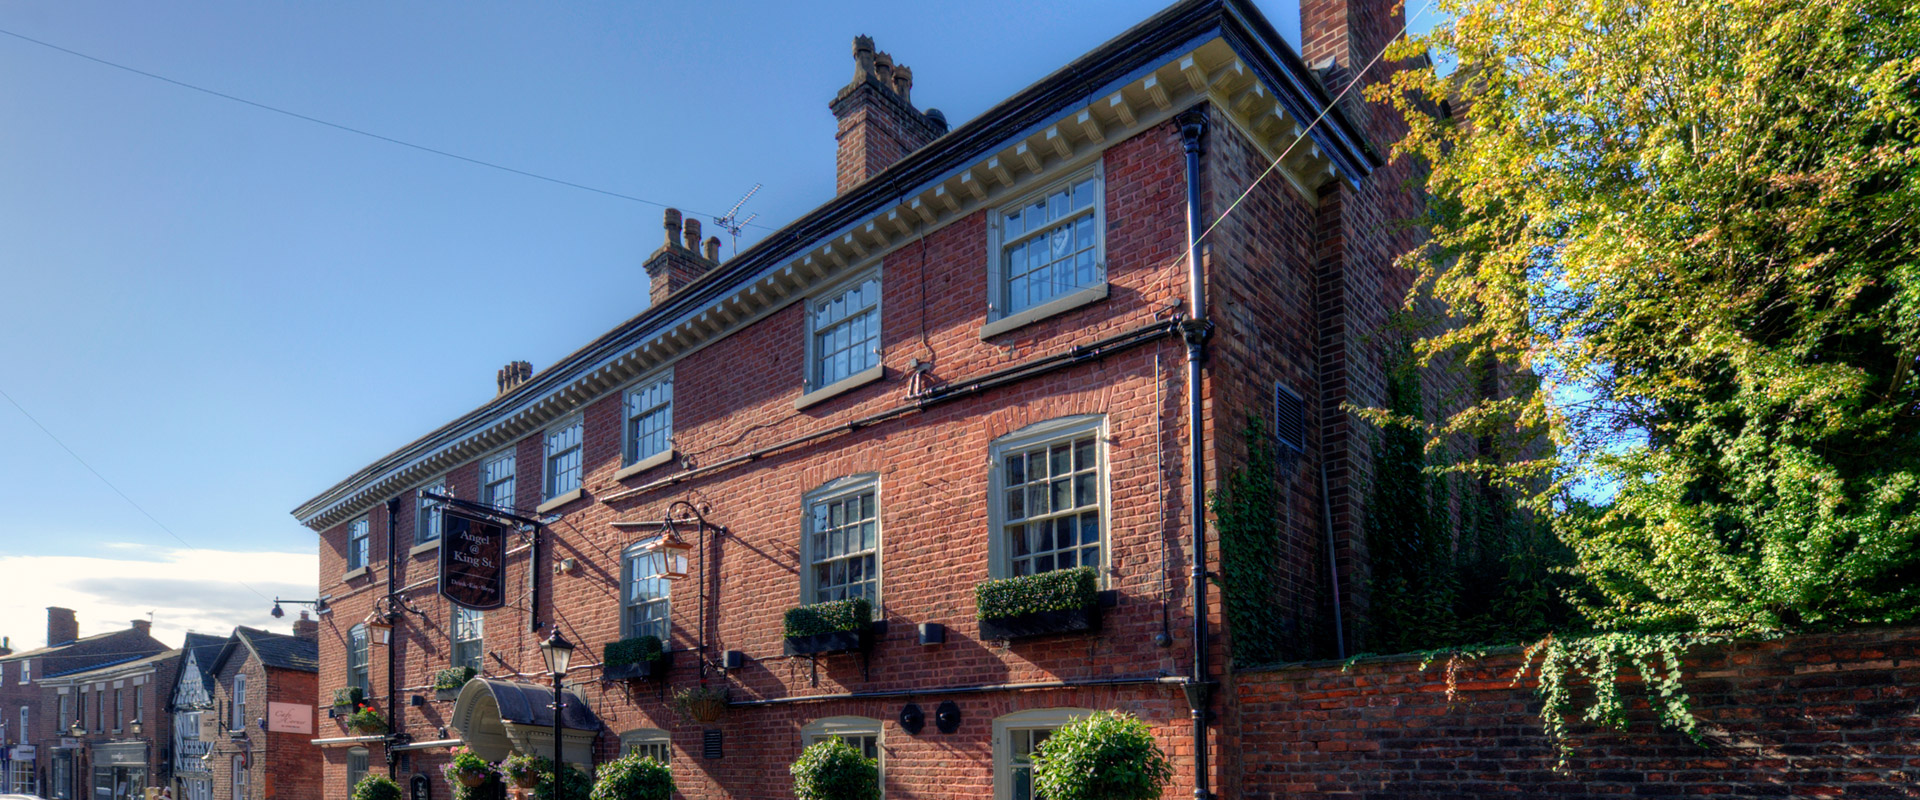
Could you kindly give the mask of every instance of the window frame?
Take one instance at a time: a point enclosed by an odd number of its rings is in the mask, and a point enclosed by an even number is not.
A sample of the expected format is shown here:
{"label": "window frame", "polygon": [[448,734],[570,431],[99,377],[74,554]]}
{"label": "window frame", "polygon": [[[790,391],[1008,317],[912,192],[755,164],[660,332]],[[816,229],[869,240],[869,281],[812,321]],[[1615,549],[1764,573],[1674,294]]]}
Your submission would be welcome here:
{"label": "window frame", "polygon": [[1012,775],[1013,771],[1012,732],[1038,730],[1055,731],[1069,723],[1094,714],[1095,710],[1076,707],[1051,707],[1024,710],[1003,715],[994,719],[992,725],[993,797],[997,800],[1020,800],[1013,797]]}
{"label": "window frame", "polygon": [[807,723],[800,728],[802,750],[824,739],[851,736],[870,736],[874,737],[878,782],[882,798],[886,793],[887,757],[885,727],[879,719],[849,715],[820,718]]}
{"label": "window frame", "polygon": [[[516,509],[518,488],[517,475],[517,453],[516,446],[510,445],[503,450],[482,458],[478,472],[479,490],[477,500],[484,504],[511,511]],[[508,503],[503,506],[495,501],[492,490],[500,485],[508,485],[507,497]],[[491,481],[487,480],[490,468],[501,463],[506,463],[506,475]]]}
{"label": "window frame", "polygon": [[[448,634],[449,638],[449,648],[448,652],[450,667],[471,666],[478,672],[484,664],[485,612],[466,608],[456,603],[449,603],[450,611]],[[480,635],[469,639],[461,639],[462,616],[470,613]],[[464,662],[461,658],[461,648],[468,645],[475,649],[470,662]]]}
{"label": "window frame", "polygon": [[118,733],[123,730],[125,722],[124,689],[119,687],[113,690],[114,709],[115,713],[112,719],[111,732]]}
{"label": "window frame", "polygon": [[[371,770],[369,749],[363,746],[352,746],[345,753],[345,764],[348,781],[349,790],[358,783],[358,779],[364,779]],[[359,759],[358,778],[355,777],[356,767],[356,759]]]}
{"label": "window frame", "polygon": [[657,578],[667,589],[661,597],[636,604],[631,602],[631,585],[635,579],[634,557],[646,551],[647,546],[659,540],[660,536],[649,537],[624,548],[621,553],[621,572],[618,598],[620,613],[618,636],[622,639],[631,638],[637,634],[633,629],[635,608],[661,603],[665,604],[665,613],[659,618],[663,631],[656,635],[660,638],[663,650],[672,650],[672,581]]}
{"label": "window frame", "polygon": [[1099,587],[1107,589],[1109,571],[1112,560],[1112,509],[1110,446],[1108,419],[1104,414],[1085,414],[1057,418],[1033,424],[997,437],[989,446],[990,466],[988,504],[990,533],[988,547],[990,578],[1001,579],[1013,576],[1012,559],[1005,542],[1006,515],[1004,506],[1007,483],[1005,456],[1014,452],[1082,437],[1090,432],[1094,438],[1098,471],[1095,481],[1100,517],[1099,546],[1099,563],[1095,565]]}
{"label": "window frame", "polygon": [[[450,497],[448,476],[443,474],[420,486],[416,491],[416,504],[413,533],[413,553],[421,552],[437,545],[444,534],[444,518],[440,513],[446,506],[445,502],[429,500],[423,496],[429,492]],[[424,535],[429,531],[433,532],[430,538]]]}
{"label": "window frame", "polygon": [[237,754],[232,756],[231,763],[232,773],[231,778],[232,800],[247,800],[251,795],[251,781],[250,770],[245,766],[245,755]]}
{"label": "window frame", "polygon": [[[542,447],[541,476],[542,498],[545,503],[551,503],[562,498],[572,499],[584,488],[585,469],[584,450],[585,443],[584,414],[574,413],[542,430]],[[579,460],[575,470],[575,485],[563,490],[556,490],[555,481],[556,474],[553,468],[554,458],[563,456],[573,452]],[[552,449],[555,436],[575,427],[579,429],[576,442],[572,446],[556,452]]]}
{"label": "window frame", "polygon": [[[617,480],[672,459],[676,449],[673,442],[675,401],[674,396],[674,371],[671,365],[635,382],[620,392],[622,470],[615,475]],[[646,413],[664,409],[665,419],[666,449],[641,455],[636,449],[638,443],[633,434],[633,424],[636,417],[631,408],[632,396],[664,384],[667,389],[667,402],[662,406],[650,407]]]}
{"label": "window frame", "polygon": [[[879,378],[884,370],[884,302],[885,282],[881,264],[876,263],[851,270],[847,275],[823,288],[810,293],[803,301],[803,399],[808,405]],[[876,283],[876,294],[869,310],[875,315],[877,329],[875,336],[873,365],[830,382],[821,382],[817,368],[820,355],[816,337],[816,303],[832,300],[835,296],[845,294],[868,280]],[[846,324],[850,316],[834,322],[834,326]]]}
{"label": "window frame", "polygon": [[[987,252],[988,266],[986,323],[981,329],[980,338],[985,339],[1105,298],[1108,294],[1110,273],[1108,261],[1104,161],[1102,152],[1089,155],[1087,161],[1074,165],[1058,177],[1036,186],[1008,201],[999,203],[989,210],[987,221]],[[1087,178],[1093,179],[1094,259],[1095,278],[1091,285],[1073,289],[1036,305],[1011,311],[1010,284],[1007,275],[1005,221],[1008,212],[1020,209],[1061,189]],[[1038,238],[1030,230],[1016,238],[1032,241]]]}
{"label": "window frame", "polygon": [[372,559],[371,542],[371,524],[370,515],[361,515],[348,523],[346,555],[346,567],[350,577],[358,570],[367,570]]}
{"label": "window frame", "polygon": [[22,686],[32,683],[32,663],[31,659],[26,659],[21,661],[20,665],[19,682]]}
{"label": "window frame", "polygon": [[231,730],[237,732],[246,730],[246,697],[247,685],[246,674],[243,672],[234,674],[231,684],[232,693],[230,714]]}
{"label": "window frame", "polygon": [[[347,684],[349,688],[360,688],[364,696],[371,696],[370,673],[371,651],[370,633],[363,622],[349,628],[346,642]],[[359,642],[359,663],[356,664],[356,638]]]}
{"label": "window frame", "polygon": [[619,734],[619,756],[624,757],[634,751],[644,747],[657,747],[664,748],[667,758],[658,762],[670,766],[674,750],[670,732],[662,729],[650,728],[642,728],[627,731]]}
{"label": "window frame", "polygon": [[874,494],[875,541],[873,546],[874,568],[872,578],[874,589],[870,601],[875,619],[883,619],[885,542],[884,505],[879,473],[860,473],[839,478],[815,488],[804,495],[801,505],[800,570],[800,605],[806,605],[818,602],[814,567],[819,557],[814,551],[813,507],[819,504],[835,502],[870,491]]}

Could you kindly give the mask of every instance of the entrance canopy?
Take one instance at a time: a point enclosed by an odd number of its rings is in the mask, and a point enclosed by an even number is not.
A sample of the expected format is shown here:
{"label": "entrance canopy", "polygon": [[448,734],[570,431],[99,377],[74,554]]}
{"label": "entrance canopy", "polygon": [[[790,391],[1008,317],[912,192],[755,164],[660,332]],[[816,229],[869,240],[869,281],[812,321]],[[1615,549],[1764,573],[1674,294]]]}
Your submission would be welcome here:
{"label": "entrance canopy", "polygon": [[[553,693],[551,688],[532,684],[476,678],[462,686],[449,725],[477,755],[491,761],[498,761],[516,752],[549,757],[554,756],[553,733]],[[563,763],[591,764],[592,743],[603,725],[578,694],[572,691],[563,691],[565,701],[561,719]]]}

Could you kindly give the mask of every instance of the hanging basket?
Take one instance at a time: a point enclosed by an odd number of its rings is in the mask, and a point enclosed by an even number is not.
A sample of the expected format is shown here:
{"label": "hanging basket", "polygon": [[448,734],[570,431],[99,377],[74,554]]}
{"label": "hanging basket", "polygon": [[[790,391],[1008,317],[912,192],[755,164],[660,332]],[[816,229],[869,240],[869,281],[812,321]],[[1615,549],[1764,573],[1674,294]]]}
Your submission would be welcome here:
{"label": "hanging basket", "polygon": [[532,789],[537,785],[541,776],[533,773],[527,773],[514,778],[514,785],[523,789]]}
{"label": "hanging basket", "polygon": [[475,788],[485,784],[489,776],[483,772],[474,771],[458,773],[458,780],[464,786],[470,788]]}

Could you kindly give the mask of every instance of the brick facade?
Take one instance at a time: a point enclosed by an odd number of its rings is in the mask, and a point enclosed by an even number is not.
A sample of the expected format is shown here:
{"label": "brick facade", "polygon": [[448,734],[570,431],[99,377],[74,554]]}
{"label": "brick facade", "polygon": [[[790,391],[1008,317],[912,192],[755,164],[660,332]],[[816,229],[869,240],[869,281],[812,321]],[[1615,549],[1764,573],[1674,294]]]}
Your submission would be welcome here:
{"label": "brick facade", "polygon": [[[86,749],[94,744],[146,742],[149,785],[163,786],[165,764],[159,753],[170,732],[170,723],[163,718],[165,686],[170,686],[178,660],[168,657],[168,647],[151,636],[149,620],[135,620],[126,629],[79,638],[77,620],[72,609],[48,608],[47,647],[0,655],[0,719],[5,722],[7,757],[0,785],[16,790],[13,746],[31,744],[33,781],[42,796],[54,796],[49,790],[55,754],[77,755],[79,764],[86,764]],[[82,691],[92,698],[97,687],[110,703],[116,683],[124,698],[126,719],[140,718],[143,726],[139,735],[104,716],[100,732],[94,732],[91,715],[79,750],[60,747],[73,719],[60,720],[60,698],[63,693],[77,698]],[[77,779],[81,798],[89,787],[89,777],[82,773]],[[27,708],[29,730],[20,731],[21,708]],[[139,705],[131,705],[131,687],[141,687]],[[21,682],[23,669],[31,672],[31,682]]]}
{"label": "brick facade", "polygon": [[1694,648],[1685,659],[1685,688],[1704,738],[1699,742],[1657,726],[1635,680],[1624,688],[1632,706],[1628,731],[1618,732],[1575,723],[1571,759],[1562,773],[1541,726],[1534,681],[1513,681],[1520,655],[1511,649],[1465,663],[1454,677],[1456,693],[1449,699],[1445,661],[1425,664],[1419,655],[1368,659],[1355,664],[1319,663],[1241,673],[1236,694],[1243,716],[1236,735],[1246,749],[1267,755],[1245,770],[1244,799],[1339,797],[1383,798],[1701,796],[1732,798],[1793,797],[1920,797],[1920,774],[1915,770],[1917,712],[1920,708],[1920,628],[1791,637]]}
{"label": "brick facade", "polygon": [[[318,716],[316,671],[269,665],[251,648],[233,640],[214,674],[213,713],[221,722],[222,737],[214,743],[210,772],[214,800],[316,800],[324,795],[321,780],[322,753],[310,743],[316,734],[265,730],[260,722],[268,716],[270,703],[295,704]],[[244,754],[248,793],[245,798],[235,798],[234,756]],[[235,677],[244,674],[246,719],[235,719]],[[243,635],[259,641],[293,638],[249,629]]]}
{"label": "brick facade", "polygon": [[[1325,560],[1317,455],[1351,422],[1331,409],[1368,395],[1324,386],[1324,373],[1379,375],[1364,337],[1398,302],[1386,260],[1395,244],[1382,221],[1403,208],[1366,209],[1400,186],[1318,172],[1270,176],[1210,238],[1203,270],[1216,333],[1201,389],[1203,475],[1190,474],[1183,345],[1169,324],[1186,295],[1186,159],[1163,77],[1205,95],[1181,102],[1210,116],[1199,180],[1203,220],[1216,218],[1270,162],[1245,121],[1216,101],[1204,68],[1183,68],[1175,53],[1145,85],[1134,72],[1119,115],[1048,130],[1006,156],[945,185],[925,204],[823,237],[854,243],[844,264],[839,249],[795,263],[818,271],[819,289],[871,267],[880,273],[880,377],[822,401],[805,400],[809,301],[784,302],[757,313],[704,312],[743,320],[673,361],[673,459],[645,470],[623,469],[623,394],[602,389],[571,399],[583,421],[580,498],[543,508],[543,432],[524,430],[419,475],[459,498],[479,497],[481,464],[495,453],[512,452],[519,513],[549,515],[538,554],[516,536],[507,554],[507,607],[485,614],[484,676],[546,686],[538,646],[551,620],[580,648],[568,681],[604,723],[595,760],[616,756],[622,732],[666,730],[682,797],[785,797],[807,723],[845,715],[877,720],[887,792],[896,797],[994,797],[1004,742],[995,744],[994,720],[1019,711],[1054,708],[1123,709],[1146,720],[1178,767],[1167,796],[1192,796],[1196,761],[1182,680],[1193,660],[1188,531],[1192,482],[1207,490],[1246,456],[1240,430],[1247,415],[1272,416],[1273,383],[1284,383],[1309,403],[1309,451],[1288,489],[1287,556],[1269,578],[1295,621],[1287,636],[1304,652],[1323,647]],[[1083,415],[1102,420],[1105,488],[1102,585],[1116,597],[1097,632],[1004,642],[980,638],[972,588],[991,575],[993,443],[1036,424]],[[381,496],[310,502],[302,516],[320,532],[321,651],[317,702],[347,683],[348,633],[378,609],[394,624],[391,641],[369,647],[370,701],[414,744],[454,737],[453,703],[433,699],[432,674],[450,664],[452,608],[432,591],[438,547],[419,540],[415,488]],[[988,265],[996,208],[1088,167],[1098,167],[1104,223],[1104,295],[1003,331],[992,327]],[[802,601],[804,497],[834,480],[869,474],[878,484],[880,614],[886,629],[868,653],[794,658],[783,653],[782,614]],[[676,502],[692,503],[727,532],[707,538],[695,575],[672,585],[672,666],[664,682],[600,681],[601,646],[621,637],[622,551],[656,532],[627,524],[662,519]],[[858,202],[874,174],[909,175],[950,140],[885,136],[874,110],[916,114],[901,81],[882,80],[876,55],[837,100],[841,198],[830,205]],[[372,770],[426,775],[440,794],[444,745],[386,751],[387,741],[356,741],[341,721],[321,720],[327,795],[345,795],[349,747],[367,747]],[[670,690],[706,681],[730,688],[733,707],[713,726],[684,720],[670,708]],[[1207,782],[1228,797],[1238,768],[1228,703],[1215,702]],[[1225,680],[1231,638],[1215,593],[1205,607],[1214,680]],[[348,529],[362,513],[372,534],[367,572],[347,577]],[[700,278],[654,299],[648,314],[671,314],[716,279]],[[1154,18],[1169,29],[1222,4],[1191,0]],[[392,457],[324,496],[347,498],[400,462]],[[947,700],[962,713],[954,733],[938,733],[930,717]],[[909,734],[898,717],[909,701],[928,713],[926,729]],[[1088,347],[1139,330],[1145,343],[1108,352]],[[990,387],[932,405],[924,388]],[[945,643],[920,645],[914,635],[921,622],[945,626]],[[703,758],[704,730],[720,731],[725,757]],[[1351,541],[1351,502],[1336,512],[1335,533]],[[1350,499],[1351,470],[1344,459],[1334,487]],[[1004,177],[1022,163],[1039,176],[1023,184]],[[719,669],[727,651],[744,653],[744,667]],[[1208,568],[1217,570],[1218,541],[1208,540]],[[524,402],[511,390],[489,409]],[[390,592],[405,597],[405,611],[386,605]],[[537,373],[524,392],[549,391]],[[1329,281],[1347,290],[1329,302]]]}

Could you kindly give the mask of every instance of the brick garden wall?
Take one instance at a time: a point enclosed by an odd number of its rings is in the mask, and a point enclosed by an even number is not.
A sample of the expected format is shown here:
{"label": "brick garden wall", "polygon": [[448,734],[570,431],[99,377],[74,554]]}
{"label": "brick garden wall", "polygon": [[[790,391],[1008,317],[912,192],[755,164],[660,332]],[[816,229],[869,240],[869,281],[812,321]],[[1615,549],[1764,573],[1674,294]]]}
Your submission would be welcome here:
{"label": "brick garden wall", "polygon": [[1625,691],[1635,708],[1626,734],[1577,726],[1568,771],[1557,772],[1531,684],[1511,685],[1520,654],[1511,650],[1470,662],[1457,673],[1457,696],[1448,701],[1444,662],[1422,667],[1414,656],[1368,659],[1349,668],[1323,663],[1240,672],[1236,677],[1241,747],[1261,755],[1245,760],[1242,797],[1252,800],[1341,797],[1420,800],[1424,798],[1657,796],[1770,797],[1920,797],[1920,627],[1818,635],[1698,647],[1686,657],[1685,682],[1705,739],[1697,745],[1678,733],[1658,729],[1635,685]]}

